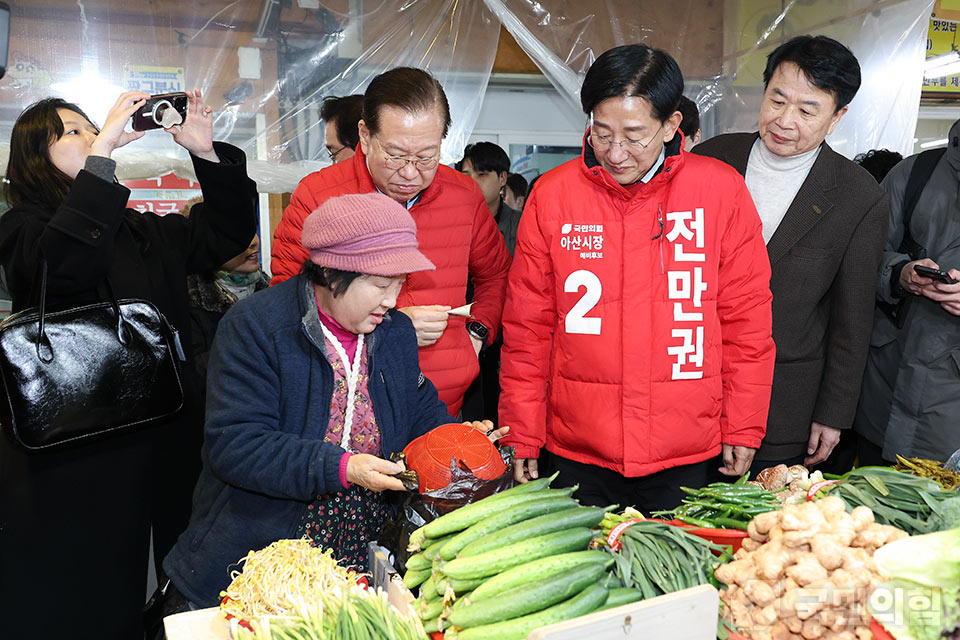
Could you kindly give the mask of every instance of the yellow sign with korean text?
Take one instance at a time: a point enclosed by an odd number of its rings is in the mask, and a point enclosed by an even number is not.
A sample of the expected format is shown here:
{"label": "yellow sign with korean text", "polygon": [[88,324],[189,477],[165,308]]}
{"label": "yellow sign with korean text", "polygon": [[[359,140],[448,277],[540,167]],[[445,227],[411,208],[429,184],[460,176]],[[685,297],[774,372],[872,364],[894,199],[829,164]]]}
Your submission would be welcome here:
{"label": "yellow sign with korean text", "polygon": [[134,90],[152,94],[159,94],[185,91],[185,71],[183,67],[140,65],[129,64],[124,66],[123,73],[123,85],[125,90]]}
{"label": "yellow sign with korean text", "polygon": [[[936,18],[931,18],[926,46],[926,60],[946,54],[958,47],[958,28],[960,22]],[[922,93],[927,94],[960,94],[960,72],[949,76],[934,78],[924,78]]]}

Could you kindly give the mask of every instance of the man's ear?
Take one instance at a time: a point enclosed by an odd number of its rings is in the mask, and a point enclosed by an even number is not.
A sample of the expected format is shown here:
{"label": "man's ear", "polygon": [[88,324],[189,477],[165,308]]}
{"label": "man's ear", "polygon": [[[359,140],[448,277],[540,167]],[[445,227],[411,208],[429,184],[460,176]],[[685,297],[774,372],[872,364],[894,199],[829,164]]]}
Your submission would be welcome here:
{"label": "man's ear", "polygon": [[844,107],[837,111],[832,118],[827,134],[828,135],[832,134],[832,133],[842,117],[848,110],[848,106],[844,106]]}
{"label": "man's ear", "polygon": [[371,143],[370,138],[370,132],[366,125],[364,120],[358,120],[358,130],[360,145],[364,155],[369,157],[370,153],[370,147]]}
{"label": "man's ear", "polygon": [[682,121],[682,114],[678,111],[674,111],[663,124],[663,128],[665,132],[663,140],[664,144],[670,142],[674,137],[679,126]]}

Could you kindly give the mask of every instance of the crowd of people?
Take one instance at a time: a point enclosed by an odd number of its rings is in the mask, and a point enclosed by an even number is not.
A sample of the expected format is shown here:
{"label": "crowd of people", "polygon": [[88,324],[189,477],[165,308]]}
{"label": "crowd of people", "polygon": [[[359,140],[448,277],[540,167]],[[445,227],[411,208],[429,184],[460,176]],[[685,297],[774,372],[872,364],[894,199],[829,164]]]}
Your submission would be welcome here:
{"label": "crowd of people", "polygon": [[[48,298],[64,307],[99,300],[106,282],[118,296],[151,300],[181,332],[185,407],[175,418],[51,451],[32,452],[0,437],[0,600],[19,612],[10,634],[50,636],[69,618],[72,637],[137,638],[145,633],[141,614],[151,533],[160,587],[148,606],[147,638],[162,637],[162,615],[215,605],[237,559],[280,538],[306,536],[352,566],[365,569],[365,547],[393,512],[385,492],[403,490],[392,455],[437,425],[461,420],[513,449],[516,482],[558,472],[557,486],[575,486],[581,503],[633,505],[644,511],[675,506],[684,486],[698,486],[779,463],[833,466],[889,462],[898,454],[943,459],[960,446],[955,390],[960,378],[960,225],[957,221],[960,123],[954,126],[947,149],[901,160],[885,149],[847,160],[826,143],[860,88],[860,65],[846,46],[825,36],[797,36],[768,56],[757,131],[703,137],[696,103],[683,96],[683,74],[670,54],[635,43],[600,54],[584,78],[579,99],[588,122],[580,155],[526,184],[502,148],[486,141],[468,145],[455,168],[440,164],[440,148],[453,118],[442,86],[425,70],[397,67],[375,77],[362,95],[326,98],[321,108],[330,165],[300,181],[273,236],[269,283],[260,266],[255,190],[240,150],[212,139],[212,111],[193,90],[184,122],[164,129],[190,153],[204,196],[182,216],[142,214],[126,208],[129,191],[115,180],[112,151],[143,136],[124,127],[149,95],[122,93],[100,129],[75,105],[51,98],[27,108],[14,125],[5,194],[13,208],[0,218],[0,260],[16,311],[38,304],[37,270],[49,270]],[[46,615],[52,586],[71,595],[58,601],[58,620]],[[448,313],[470,303],[468,316]]]}

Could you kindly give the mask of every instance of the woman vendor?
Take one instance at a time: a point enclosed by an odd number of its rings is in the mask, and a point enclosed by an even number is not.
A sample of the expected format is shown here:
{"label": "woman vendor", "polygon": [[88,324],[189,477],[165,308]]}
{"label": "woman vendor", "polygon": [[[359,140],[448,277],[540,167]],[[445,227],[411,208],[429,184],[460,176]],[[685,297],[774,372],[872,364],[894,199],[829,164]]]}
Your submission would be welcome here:
{"label": "woman vendor", "polygon": [[[393,310],[406,274],[436,268],[417,248],[415,223],[402,205],[379,193],[345,195],[325,202],[305,221],[301,242],[311,255],[299,276],[241,301],[224,316],[214,342],[208,372],[208,397],[202,474],[195,493],[191,523],[163,564],[172,584],[167,590],[165,612],[215,604],[230,580],[230,568],[250,551],[284,538],[308,536],[320,547],[334,549],[334,557],[361,570],[366,569],[366,543],[377,535],[389,509],[381,491],[404,489],[400,480],[392,476],[404,469],[387,458],[432,428],[452,421],[431,382],[419,372],[416,334],[409,318]],[[490,422],[472,424],[497,439],[506,429],[493,431]]]}

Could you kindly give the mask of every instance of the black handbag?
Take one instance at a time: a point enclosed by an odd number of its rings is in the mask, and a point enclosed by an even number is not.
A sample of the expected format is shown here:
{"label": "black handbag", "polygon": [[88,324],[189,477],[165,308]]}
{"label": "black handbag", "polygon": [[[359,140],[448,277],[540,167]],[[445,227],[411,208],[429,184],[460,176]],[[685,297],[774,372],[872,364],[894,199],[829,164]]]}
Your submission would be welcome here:
{"label": "black handbag", "polygon": [[176,332],[151,302],[137,299],[117,300],[107,282],[108,301],[48,312],[46,301],[47,264],[43,260],[40,287],[40,306],[16,313],[0,322],[0,369],[5,397],[0,400],[0,425],[11,434],[17,443],[28,449],[42,449],[127,429],[173,415],[183,407],[183,392],[175,350],[184,359]]}

